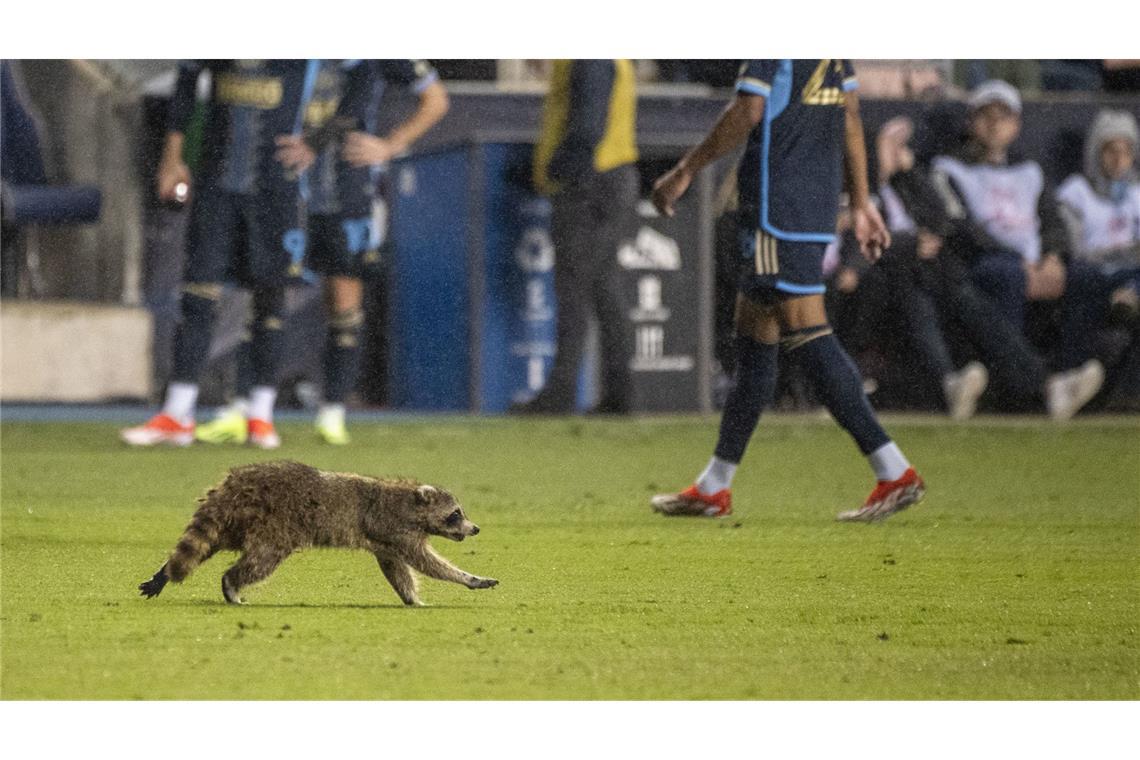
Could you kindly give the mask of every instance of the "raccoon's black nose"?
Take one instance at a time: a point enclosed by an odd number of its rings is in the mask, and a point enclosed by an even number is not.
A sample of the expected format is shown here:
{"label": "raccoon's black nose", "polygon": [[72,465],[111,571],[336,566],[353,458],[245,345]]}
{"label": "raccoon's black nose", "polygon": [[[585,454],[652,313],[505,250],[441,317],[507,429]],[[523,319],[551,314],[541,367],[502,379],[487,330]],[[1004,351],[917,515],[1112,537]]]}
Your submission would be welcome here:
{"label": "raccoon's black nose", "polygon": [[473,525],[471,532],[472,536],[476,535],[480,532],[480,528],[477,525]]}

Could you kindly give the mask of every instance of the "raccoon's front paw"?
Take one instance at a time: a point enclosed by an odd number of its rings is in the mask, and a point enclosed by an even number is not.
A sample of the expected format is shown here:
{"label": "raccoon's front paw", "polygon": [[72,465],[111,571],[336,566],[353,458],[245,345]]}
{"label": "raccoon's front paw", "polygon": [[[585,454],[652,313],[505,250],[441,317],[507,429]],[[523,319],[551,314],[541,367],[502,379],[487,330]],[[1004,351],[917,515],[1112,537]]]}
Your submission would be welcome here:
{"label": "raccoon's front paw", "polygon": [[496,586],[500,582],[496,579],[488,578],[473,577],[471,582],[467,585],[470,589],[477,589],[490,588]]}

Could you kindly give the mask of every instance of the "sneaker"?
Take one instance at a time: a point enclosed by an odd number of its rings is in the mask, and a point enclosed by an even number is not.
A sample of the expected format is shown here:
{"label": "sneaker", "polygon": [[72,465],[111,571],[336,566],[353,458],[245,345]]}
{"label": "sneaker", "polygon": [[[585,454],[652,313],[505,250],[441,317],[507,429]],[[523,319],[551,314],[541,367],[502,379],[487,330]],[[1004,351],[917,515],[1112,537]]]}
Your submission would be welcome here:
{"label": "sneaker", "polygon": [[159,413],[140,426],[120,430],[120,437],[126,443],[132,446],[152,446],[162,444],[183,447],[193,443],[195,435],[195,427],[192,421],[188,424],[184,425],[168,415]]}
{"label": "sneaker", "polygon": [[1105,375],[1104,366],[1097,359],[1092,359],[1076,369],[1051,375],[1046,383],[1046,399],[1049,416],[1055,421],[1063,421],[1071,418],[1098,393],[1104,383]]}
{"label": "sneaker", "polygon": [[246,442],[248,433],[247,428],[247,421],[244,415],[236,411],[230,410],[221,413],[211,421],[198,426],[195,435],[196,439],[203,442],[213,444],[235,443],[240,445]]}
{"label": "sneaker", "polygon": [[949,414],[952,419],[958,421],[969,419],[975,414],[978,400],[988,385],[988,372],[985,366],[978,362],[974,361],[968,363],[960,370],[945,377],[943,381],[944,394]]}
{"label": "sneaker", "polygon": [[343,417],[328,415],[319,415],[315,425],[317,433],[325,443],[338,446],[348,444],[350,440]]}
{"label": "sneaker", "polygon": [[921,501],[925,494],[925,484],[913,468],[909,468],[900,478],[892,481],[879,481],[861,508],[840,513],[836,518],[840,521],[869,522],[878,521]]}
{"label": "sneaker", "polygon": [[731,515],[731,490],[723,489],[711,495],[701,494],[694,484],[678,494],[662,494],[654,496],[651,500],[652,510],[668,516],[690,516],[723,517]]}
{"label": "sneaker", "polygon": [[248,433],[247,442],[251,445],[261,449],[270,450],[280,448],[281,440],[275,430],[273,422],[252,418],[248,420]]}

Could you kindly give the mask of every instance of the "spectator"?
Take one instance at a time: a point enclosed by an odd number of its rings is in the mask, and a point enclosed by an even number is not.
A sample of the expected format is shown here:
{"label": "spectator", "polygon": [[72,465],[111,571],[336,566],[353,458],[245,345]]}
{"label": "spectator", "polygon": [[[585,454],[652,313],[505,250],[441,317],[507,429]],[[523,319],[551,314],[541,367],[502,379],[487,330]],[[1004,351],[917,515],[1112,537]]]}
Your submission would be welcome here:
{"label": "spectator", "polygon": [[[855,352],[873,345],[881,345],[884,335],[898,343],[898,352],[935,379],[946,410],[954,420],[962,420],[974,415],[978,400],[988,385],[988,373],[984,364],[973,360],[957,366],[943,333],[943,326],[935,295],[940,289],[935,282],[941,277],[938,258],[943,238],[918,224],[909,214],[904,197],[889,184],[894,177],[914,172],[915,156],[909,145],[914,127],[908,118],[892,119],[881,129],[877,139],[878,193],[893,243],[875,267],[866,266],[847,232],[846,215],[841,214],[838,268],[832,282],[834,295],[830,306],[837,312],[839,333],[847,346]],[[982,300],[971,293],[971,304]],[[969,325],[985,320],[966,320]]]}
{"label": "spectator", "polygon": [[1112,375],[1124,383],[1115,383],[1115,390],[1127,397],[1140,395],[1140,378],[1128,377],[1127,368],[1140,357],[1140,342],[1128,334],[1130,326],[1135,330],[1140,302],[1140,181],[1135,164],[1140,135],[1135,118],[1129,112],[1105,110],[1099,114],[1089,131],[1085,144],[1083,173],[1071,175],[1060,187],[1057,194],[1063,216],[1070,229],[1074,257],[1089,264],[1100,278],[1095,284],[1093,292],[1110,293],[1111,312],[1116,318],[1118,338],[1104,341],[1116,349],[1114,361],[1106,359]]}
{"label": "spectator", "polygon": [[933,180],[942,197],[949,220],[950,246],[969,263],[971,278],[998,306],[1003,318],[1018,332],[1024,332],[1027,302],[1051,300],[1059,311],[1062,327],[1056,366],[1062,371],[1048,378],[1043,389],[1050,415],[1056,419],[1069,419],[1099,391],[1104,379],[1104,366],[1093,357],[1087,335],[1095,329],[1103,309],[1091,285],[1091,269],[1069,262],[1067,234],[1052,194],[1046,190],[1041,166],[1010,153],[1020,130],[1021,99],[1016,89],[1004,81],[990,80],[977,87],[969,98],[969,139],[958,155],[937,157],[933,164]]}
{"label": "spectator", "polygon": [[603,396],[594,411],[625,414],[629,409],[628,335],[615,256],[621,239],[633,232],[640,180],[634,163],[638,157],[635,132],[636,88],[634,67],[630,60],[555,60],[534,157],[534,180],[539,191],[552,196],[552,238],[555,250],[554,286],[557,303],[556,349],[554,363],[543,389],[532,401],[511,407],[514,413],[567,414],[574,409],[579,363],[584,347],[588,316],[597,315],[601,337]]}
{"label": "spectator", "polygon": [[1133,299],[1138,286],[1136,269],[1140,264],[1140,181],[1135,164],[1140,133],[1135,119],[1129,112],[1105,110],[1099,114],[1089,131],[1085,144],[1083,173],[1070,176],[1059,188],[1057,194],[1063,217],[1071,231],[1071,244],[1075,257],[1095,264],[1108,276],[1120,274],[1120,284],[1130,283]]}

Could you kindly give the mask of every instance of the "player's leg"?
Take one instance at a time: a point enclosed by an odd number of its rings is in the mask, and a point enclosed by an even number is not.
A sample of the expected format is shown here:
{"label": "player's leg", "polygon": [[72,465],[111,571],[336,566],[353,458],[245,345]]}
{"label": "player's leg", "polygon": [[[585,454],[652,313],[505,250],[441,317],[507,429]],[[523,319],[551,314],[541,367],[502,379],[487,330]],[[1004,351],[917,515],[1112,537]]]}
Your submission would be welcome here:
{"label": "player's leg", "polygon": [[316,428],[322,439],[333,445],[343,445],[349,442],[345,421],[345,401],[355,385],[359,373],[360,341],[364,322],[363,301],[363,282],[360,278],[345,276],[331,276],[326,279],[327,327],[326,343],[323,359],[324,381],[324,398],[317,415]]}
{"label": "player's leg", "polygon": [[290,192],[265,192],[249,197],[245,213],[248,226],[247,260],[243,280],[251,291],[253,319],[251,334],[252,384],[249,395],[248,443],[262,449],[274,449],[280,446],[280,439],[272,422],[284,345],[285,291],[287,276],[300,273],[304,254],[305,232],[301,226],[298,199]]}
{"label": "player's leg", "polygon": [[881,427],[863,389],[862,377],[828,324],[822,293],[814,293],[790,298],[780,303],[781,341],[786,352],[800,362],[821,400],[837,422],[850,434],[874,471],[878,484],[861,508],[839,514],[839,520],[868,521],[882,519],[920,500],[924,493],[924,485],[899,448]]}
{"label": "player's leg", "polygon": [[311,217],[309,227],[308,267],[324,276],[327,331],[322,359],[324,380],[323,399],[317,414],[316,427],[318,433],[325,442],[335,445],[347,444],[349,440],[345,422],[345,401],[355,386],[359,370],[361,335],[364,323],[363,300],[363,256],[375,250],[379,239],[370,216],[350,217],[320,215]]}
{"label": "player's leg", "polygon": [[731,513],[731,483],[763,408],[773,400],[777,378],[780,329],[778,305],[780,294],[775,289],[776,260],[774,240],[760,233],[751,224],[738,227],[738,246],[742,261],[750,266],[740,279],[735,311],[735,354],[733,384],[724,406],[714,455],[691,487],[677,494],[661,494],[651,500],[653,509],[667,515],[725,516]]}
{"label": "player's leg", "polygon": [[202,188],[194,199],[190,214],[181,300],[181,318],[175,332],[173,370],[161,412],[143,425],[121,431],[121,438],[129,444],[143,446],[161,444],[184,446],[194,442],[194,417],[198,393],[198,378],[208,359],[217,306],[223,290],[222,283],[237,240],[239,219],[234,196],[211,188]]}
{"label": "player's leg", "polygon": [[772,402],[776,386],[780,329],[777,307],[770,303],[757,303],[742,293],[737,298],[735,318],[736,334],[734,383],[724,406],[714,455],[691,487],[677,494],[665,494],[654,497],[651,503],[655,511],[672,516],[682,515],[719,517],[731,514],[731,486],[734,475],[765,406]]}
{"label": "player's leg", "polygon": [[235,384],[230,401],[218,411],[213,419],[198,425],[194,434],[198,441],[211,444],[222,444],[231,443],[241,445],[247,443],[248,433],[249,396],[254,379],[252,352],[252,335],[254,319],[251,300],[248,293],[243,291],[241,295],[246,313],[242,334],[235,351]]}
{"label": "player's leg", "polygon": [[280,447],[280,439],[273,424],[273,413],[277,395],[278,378],[284,343],[284,314],[285,292],[284,285],[262,284],[253,289],[253,323],[251,347],[251,355],[253,367],[253,384],[249,391],[248,442],[258,448],[273,449]]}

